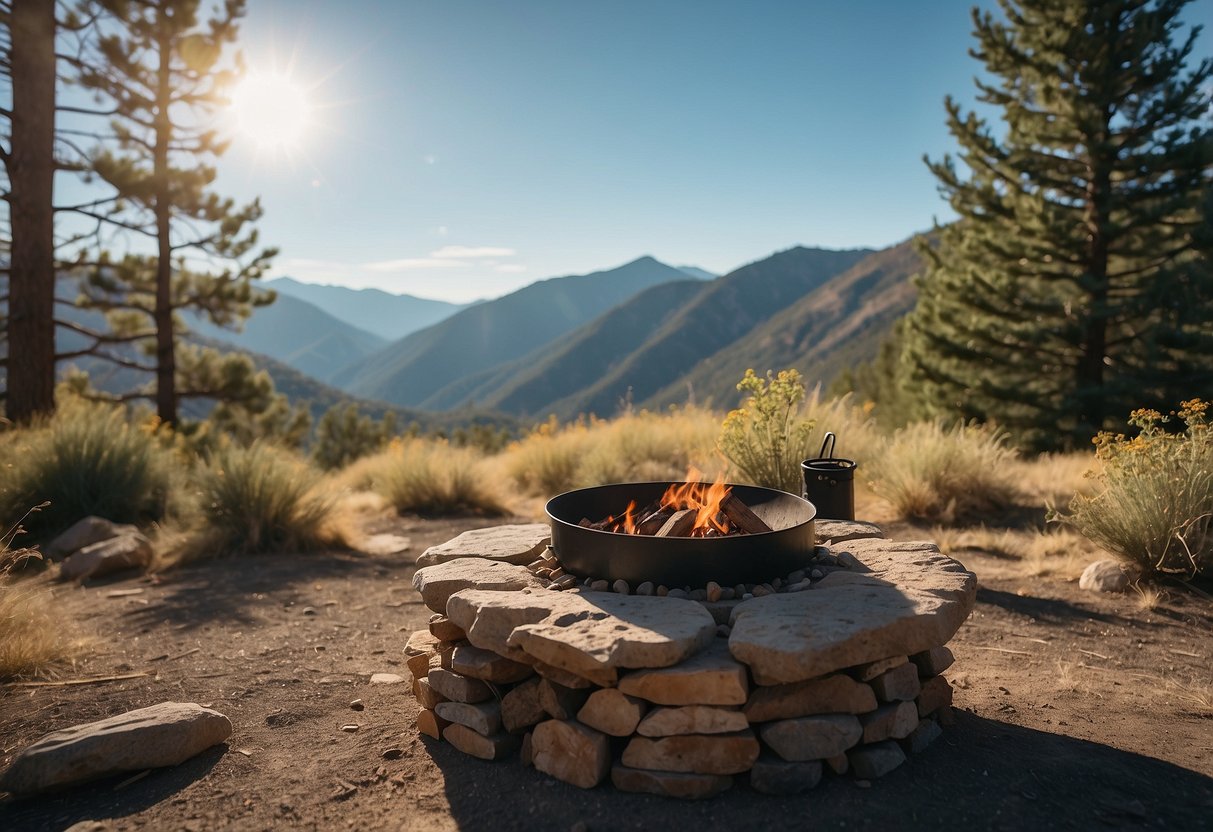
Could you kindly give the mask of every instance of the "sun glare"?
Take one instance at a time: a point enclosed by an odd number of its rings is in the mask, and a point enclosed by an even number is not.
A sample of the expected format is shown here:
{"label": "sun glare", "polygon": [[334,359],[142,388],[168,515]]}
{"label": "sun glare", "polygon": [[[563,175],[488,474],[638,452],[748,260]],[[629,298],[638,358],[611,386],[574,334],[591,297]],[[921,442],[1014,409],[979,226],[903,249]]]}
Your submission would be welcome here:
{"label": "sun glare", "polygon": [[305,91],[301,86],[285,75],[253,73],[243,79],[232,91],[230,113],[235,131],[255,144],[259,150],[276,151],[287,151],[297,148],[311,124],[312,106]]}

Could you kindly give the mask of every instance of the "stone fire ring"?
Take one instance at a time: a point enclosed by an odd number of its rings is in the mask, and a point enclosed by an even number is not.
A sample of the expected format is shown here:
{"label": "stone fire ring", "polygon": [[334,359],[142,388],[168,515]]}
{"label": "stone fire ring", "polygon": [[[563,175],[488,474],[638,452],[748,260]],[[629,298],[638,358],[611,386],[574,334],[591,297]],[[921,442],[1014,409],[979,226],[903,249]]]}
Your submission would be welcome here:
{"label": "stone fire ring", "polygon": [[405,647],[419,705],[418,731],[486,761],[515,758],[569,784],[592,789],[609,778],[617,789],[685,798],[705,798],[729,788],[740,775],[758,792],[789,795],[815,787],[826,771],[867,780],[885,775],[939,736],[951,713],[952,689],[942,674],[954,661],[946,646],[976,602],[976,577],[930,542],[891,542],[872,524],[820,521],[814,563],[831,563],[796,584],[775,581],[744,599],[707,601],[702,590],[683,597],[613,593],[568,586],[550,552],[546,525],[506,526],[470,531],[423,554],[413,581],[433,615],[428,631],[415,632]]}

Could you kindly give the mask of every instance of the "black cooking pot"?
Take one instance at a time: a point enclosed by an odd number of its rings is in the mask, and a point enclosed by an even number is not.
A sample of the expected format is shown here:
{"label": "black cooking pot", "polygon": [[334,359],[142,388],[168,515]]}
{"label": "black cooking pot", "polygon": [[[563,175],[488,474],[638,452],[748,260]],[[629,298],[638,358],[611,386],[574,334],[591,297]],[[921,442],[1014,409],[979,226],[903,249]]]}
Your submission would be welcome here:
{"label": "black cooking pot", "polygon": [[818,458],[803,460],[802,465],[805,498],[817,507],[818,516],[824,519],[854,520],[854,473],[857,463],[853,460],[834,457],[836,436],[831,432],[826,435]]}

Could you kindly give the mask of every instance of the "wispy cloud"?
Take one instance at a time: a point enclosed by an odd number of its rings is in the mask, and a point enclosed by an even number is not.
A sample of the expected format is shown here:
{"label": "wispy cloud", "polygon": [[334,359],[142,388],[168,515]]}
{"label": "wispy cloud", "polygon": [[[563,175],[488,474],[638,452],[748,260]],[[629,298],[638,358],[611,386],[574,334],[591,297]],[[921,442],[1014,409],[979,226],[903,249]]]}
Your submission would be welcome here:
{"label": "wispy cloud", "polygon": [[425,258],[406,258],[372,262],[363,264],[362,268],[375,272],[395,272],[434,269],[456,269],[468,267],[472,265],[459,259],[432,257]]}
{"label": "wispy cloud", "polygon": [[430,258],[449,259],[472,259],[502,257],[513,257],[516,253],[514,249],[505,247],[448,245],[430,253]]}

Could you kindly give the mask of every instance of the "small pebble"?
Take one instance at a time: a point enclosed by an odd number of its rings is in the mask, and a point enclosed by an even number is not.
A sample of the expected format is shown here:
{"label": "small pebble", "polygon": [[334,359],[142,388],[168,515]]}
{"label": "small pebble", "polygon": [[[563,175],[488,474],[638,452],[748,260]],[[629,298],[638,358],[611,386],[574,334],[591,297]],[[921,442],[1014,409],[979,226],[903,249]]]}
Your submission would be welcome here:
{"label": "small pebble", "polygon": [[353,733],[358,731],[360,726],[356,724],[346,724],[341,727],[341,731],[349,733]]}
{"label": "small pebble", "polygon": [[734,589],[730,587],[725,587],[721,589],[720,599],[725,600],[730,600],[735,598],[736,594]]}
{"label": "small pebble", "polygon": [[577,581],[576,576],[566,574],[561,576],[554,581],[554,584],[566,589],[575,585]]}
{"label": "small pebble", "polygon": [[669,593],[669,589],[663,585],[659,585],[656,590],[657,596],[662,597],[666,597]]}
{"label": "small pebble", "polygon": [[746,593],[741,596],[741,600],[750,600],[754,598],[755,596],[750,593]]}
{"label": "small pebble", "polygon": [[546,566],[546,560],[540,559],[530,563],[527,567],[530,571],[534,572],[537,570]]}
{"label": "small pebble", "polygon": [[689,594],[690,600],[700,601],[704,601],[708,599],[708,594],[706,590],[702,588],[698,588],[691,591]]}
{"label": "small pebble", "polygon": [[797,592],[807,590],[811,588],[811,582],[807,579],[806,579],[796,583],[786,586],[786,592]]}
{"label": "small pebble", "polygon": [[806,574],[804,570],[796,570],[788,575],[787,580],[788,584],[794,584],[800,582],[805,578]]}
{"label": "small pebble", "polygon": [[725,624],[720,624],[722,625],[718,625],[716,632],[718,637],[722,637],[727,638],[731,633],[731,629],[729,625]]}
{"label": "small pebble", "polygon": [[739,584],[734,587],[734,591],[735,597],[740,598],[744,596],[748,591],[744,584]]}
{"label": "small pebble", "polygon": [[668,597],[674,598],[685,599],[688,597],[688,593],[680,588],[675,588],[668,591]]}
{"label": "small pebble", "polygon": [[637,587],[636,592],[637,595],[646,596],[651,596],[655,594],[656,588],[652,582],[647,581],[642,583]]}
{"label": "small pebble", "polygon": [[811,579],[815,580],[819,580],[824,577],[824,573],[819,569],[813,569],[810,574]]}
{"label": "small pebble", "polygon": [[566,574],[565,570],[561,567],[557,567],[550,571],[550,578],[554,580],[558,578],[562,577]]}
{"label": "small pebble", "polygon": [[310,606],[305,606],[301,611],[302,615],[307,616],[314,616],[317,614],[316,609]]}
{"label": "small pebble", "polygon": [[705,591],[707,600],[713,602],[719,601],[722,596],[722,589],[719,584],[714,581],[711,581],[707,583]]}
{"label": "small pebble", "polygon": [[630,594],[630,586],[627,581],[618,578],[612,585],[613,591],[619,594],[627,595]]}
{"label": "small pebble", "polygon": [[599,579],[593,581],[590,587],[593,591],[597,591],[604,592],[609,590],[611,584],[605,579]]}
{"label": "small pebble", "polygon": [[552,572],[548,567],[543,567],[538,569],[535,573],[537,577],[552,579]]}
{"label": "small pebble", "polygon": [[851,569],[858,567],[859,563],[851,553],[847,552],[842,552],[837,555],[836,560],[837,564],[846,568]]}
{"label": "small pebble", "polygon": [[749,593],[754,597],[763,597],[773,593],[766,588],[765,585],[759,585],[754,587],[752,593]]}
{"label": "small pebble", "polygon": [[403,749],[397,748],[390,748],[383,751],[381,755],[383,759],[392,760],[401,758],[404,754]]}
{"label": "small pebble", "polygon": [[768,584],[772,589],[778,590],[783,584],[783,580],[776,578]]}
{"label": "small pebble", "polygon": [[360,699],[356,699],[351,701],[349,706],[352,710],[357,711],[363,711],[365,707],[363,701]]}

